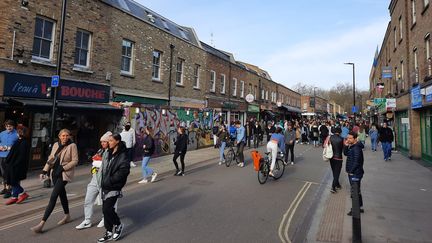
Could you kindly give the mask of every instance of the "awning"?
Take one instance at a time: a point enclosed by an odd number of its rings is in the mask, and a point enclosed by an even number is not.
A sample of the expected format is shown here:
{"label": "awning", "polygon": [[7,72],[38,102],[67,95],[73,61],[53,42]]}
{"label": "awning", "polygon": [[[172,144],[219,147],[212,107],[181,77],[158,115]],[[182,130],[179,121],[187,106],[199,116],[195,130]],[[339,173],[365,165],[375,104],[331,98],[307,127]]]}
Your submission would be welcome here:
{"label": "awning", "polygon": [[[61,100],[57,101],[57,107],[60,108],[72,109],[93,110],[101,110],[116,111],[120,111],[123,109],[110,105],[111,104],[99,103],[86,103],[78,102],[64,101]],[[25,107],[43,107],[47,108],[52,107],[52,100],[25,99],[8,99],[9,104],[21,105]]]}
{"label": "awning", "polygon": [[268,110],[264,110],[264,112],[273,117],[277,116],[273,113],[273,112]]}
{"label": "awning", "polygon": [[301,113],[301,110],[298,108],[286,105],[282,105],[281,108],[283,108],[287,110],[288,111],[297,113]]}

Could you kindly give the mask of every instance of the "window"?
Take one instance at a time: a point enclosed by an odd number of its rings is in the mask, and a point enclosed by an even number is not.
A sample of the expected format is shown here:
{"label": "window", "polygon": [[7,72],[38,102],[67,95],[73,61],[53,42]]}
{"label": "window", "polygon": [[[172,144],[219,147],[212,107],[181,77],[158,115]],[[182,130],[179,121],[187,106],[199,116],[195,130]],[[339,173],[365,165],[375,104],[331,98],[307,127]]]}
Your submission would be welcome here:
{"label": "window", "polygon": [[76,34],[75,58],[74,63],[76,65],[85,67],[89,67],[89,55],[91,35],[90,33],[82,30],[78,30]]}
{"label": "window", "polygon": [[152,69],[152,79],[156,80],[160,80],[160,75],[161,57],[161,52],[154,50],[153,52]]}
{"label": "window", "polygon": [[241,80],[240,83],[240,97],[243,98],[244,96],[244,81]]}
{"label": "window", "polygon": [[183,72],[184,60],[180,58],[179,57],[176,65],[176,84],[179,85],[183,85]]}
{"label": "window", "polygon": [[423,0],[424,9],[425,8],[429,5],[429,0]]}
{"label": "window", "polygon": [[252,92],[252,84],[249,83],[249,84],[248,88],[249,86],[248,90],[248,94],[252,94],[253,90]]}
{"label": "window", "polygon": [[121,71],[126,73],[128,74],[132,74],[132,66],[133,62],[132,57],[133,48],[133,44],[131,41],[127,40],[123,40],[122,43],[122,54],[121,67]]}
{"label": "window", "polygon": [[402,82],[401,84],[401,86],[402,84],[401,89],[405,90],[405,79],[404,75],[405,77],[404,70],[404,63],[402,60],[400,64],[401,68],[401,72],[400,73]]}
{"label": "window", "polygon": [[412,23],[414,25],[416,22],[416,7],[415,0],[411,0],[411,9],[412,7],[411,11]]}
{"label": "window", "polygon": [[394,46],[395,50],[397,46],[397,38],[396,27],[394,27]]}
{"label": "window", "polygon": [[195,63],[194,76],[194,85],[193,87],[198,89],[200,86],[199,81],[199,77],[200,65],[196,64]]}
{"label": "window", "polygon": [[179,30],[181,37],[187,40],[189,40],[189,39],[186,34],[185,30],[179,28]]}
{"label": "window", "polygon": [[166,30],[170,30],[170,29],[167,22],[165,21],[167,20],[161,19],[163,25]]}
{"label": "window", "polygon": [[269,99],[268,95],[268,91],[267,89],[265,96],[266,98],[264,99],[268,100]]}
{"label": "window", "polygon": [[255,84],[254,89],[254,91],[253,96],[254,94],[254,99],[258,98],[257,97],[257,90],[258,88]]}
{"label": "window", "polygon": [[265,91],[263,88],[261,91],[261,100],[264,100],[265,96]]}
{"label": "window", "polygon": [[417,49],[415,46],[413,50],[414,62],[414,66],[415,76],[416,74],[415,78],[415,82],[418,83],[419,81],[418,65],[418,56]]}
{"label": "window", "polygon": [[225,75],[223,74],[221,74],[220,85],[221,83],[221,89],[220,93],[223,94],[225,94]]}
{"label": "window", "polygon": [[432,65],[432,60],[430,52],[430,34],[428,33],[425,37],[425,46],[426,62],[428,66],[428,71],[428,75],[432,75],[431,68],[429,68],[430,65]]}
{"label": "window", "polygon": [[399,19],[399,36],[402,41],[403,38],[403,27],[402,16],[400,16]]}
{"label": "window", "polygon": [[233,78],[233,88],[232,95],[235,96],[237,95],[237,79],[235,78]]}
{"label": "window", "polygon": [[216,72],[214,71],[210,71],[210,92],[215,92],[215,86]]}
{"label": "window", "polygon": [[54,26],[54,22],[41,17],[36,17],[34,37],[33,47],[32,54],[33,57],[38,57],[48,59],[50,60],[52,57],[52,52],[54,35],[53,34]]}

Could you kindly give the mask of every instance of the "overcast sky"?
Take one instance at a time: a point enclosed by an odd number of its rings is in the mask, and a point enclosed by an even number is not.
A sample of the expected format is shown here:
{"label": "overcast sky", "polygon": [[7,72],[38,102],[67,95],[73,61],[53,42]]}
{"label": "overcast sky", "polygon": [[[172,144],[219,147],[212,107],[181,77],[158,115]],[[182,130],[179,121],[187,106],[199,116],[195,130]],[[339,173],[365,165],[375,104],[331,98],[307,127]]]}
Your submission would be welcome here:
{"label": "overcast sky", "polygon": [[327,89],[331,87],[338,82],[347,82],[352,83],[352,67],[342,63],[347,62],[354,62],[356,66],[356,85],[358,89],[369,89],[368,80],[376,48],[381,45],[389,19],[388,7],[390,0],[309,0],[305,1],[289,0],[182,0],[134,0],[180,25],[194,28],[201,41],[211,44],[219,49],[233,53],[236,60],[254,64],[270,73],[272,79],[289,87],[293,87],[296,83],[301,82]]}

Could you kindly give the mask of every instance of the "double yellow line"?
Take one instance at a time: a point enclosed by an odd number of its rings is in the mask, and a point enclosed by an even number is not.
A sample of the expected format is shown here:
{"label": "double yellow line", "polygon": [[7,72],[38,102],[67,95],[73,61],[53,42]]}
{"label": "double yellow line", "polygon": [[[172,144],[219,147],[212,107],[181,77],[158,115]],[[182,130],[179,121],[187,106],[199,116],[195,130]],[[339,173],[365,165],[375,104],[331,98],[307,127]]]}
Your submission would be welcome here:
{"label": "double yellow line", "polygon": [[289,228],[293,217],[300,203],[303,199],[310,187],[313,183],[311,182],[305,182],[305,183],[300,190],[286,212],[283,216],[282,220],[279,226],[278,232],[280,240],[284,243],[291,243],[291,241],[288,234]]}

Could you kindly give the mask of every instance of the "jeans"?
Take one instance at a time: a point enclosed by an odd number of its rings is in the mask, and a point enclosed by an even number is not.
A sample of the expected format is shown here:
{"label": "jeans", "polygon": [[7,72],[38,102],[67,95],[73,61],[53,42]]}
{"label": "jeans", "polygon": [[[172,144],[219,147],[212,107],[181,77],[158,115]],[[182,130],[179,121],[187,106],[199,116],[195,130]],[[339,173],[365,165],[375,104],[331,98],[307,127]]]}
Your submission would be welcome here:
{"label": "jeans", "polygon": [[392,146],[391,142],[382,142],[382,147],[384,155],[384,160],[389,160],[387,159],[391,158],[392,152]]}
{"label": "jeans", "polygon": [[238,143],[237,146],[237,154],[240,162],[238,163],[244,163],[244,156],[243,152],[245,144],[245,142],[241,141],[243,142]]}
{"label": "jeans", "polygon": [[271,152],[271,162],[270,171],[273,171],[277,157],[278,148],[278,144],[271,141],[267,143],[267,152]]}
{"label": "jeans", "polygon": [[149,156],[145,156],[144,158],[143,156],[142,165],[142,171],[143,179],[145,179],[149,176],[153,174],[153,172],[154,172],[152,168],[148,167],[148,163],[149,163],[151,157]]}
{"label": "jeans", "polygon": [[363,202],[361,192],[361,178],[354,178],[354,176],[350,176],[349,174],[348,178],[351,186],[351,194],[353,193],[352,190],[352,188],[353,182],[357,182],[359,187],[359,191],[358,193],[359,199],[359,204],[361,209],[363,206]]}
{"label": "jeans", "polygon": [[334,189],[337,187],[341,187],[340,182],[339,184],[339,179],[343,162],[343,160],[330,159],[330,163],[332,171],[333,176],[332,189]]}
{"label": "jeans", "polygon": [[290,162],[294,162],[294,143],[292,144],[285,144],[285,162],[288,162],[288,158],[290,153],[291,153],[291,158]]}
{"label": "jeans", "polygon": [[20,194],[24,192],[24,189],[20,186],[20,182],[19,182],[16,184],[12,185],[12,198],[17,198],[19,195]]}
{"label": "jeans", "polygon": [[59,178],[53,178],[54,183],[54,187],[50,197],[49,203],[46,209],[43,217],[43,221],[45,221],[48,219],[54,208],[58,197],[60,197],[60,200],[63,208],[64,214],[69,214],[69,206],[66,192],[65,187],[68,182],[67,181],[63,181],[61,174]]}
{"label": "jeans", "polygon": [[182,168],[181,170],[184,174],[185,166],[184,160],[186,152],[187,151],[175,151],[173,159],[173,162],[175,166],[177,171],[179,171],[178,163],[177,162],[177,158],[180,157],[181,166]]}
{"label": "jeans", "polygon": [[115,197],[110,197],[105,199],[103,202],[103,207],[104,223],[105,229],[110,232],[114,231],[113,230],[113,226],[116,225],[120,225],[121,223],[119,218],[116,212],[116,210],[115,206],[117,202],[118,196],[113,196]]}
{"label": "jeans", "polygon": [[220,156],[220,160],[221,162],[225,160],[224,151],[226,146],[226,142],[221,142],[219,149]]}
{"label": "jeans", "polygon": [[376,151],[377,147],[377,138],[371,137],[371,147],[373,151]]}

